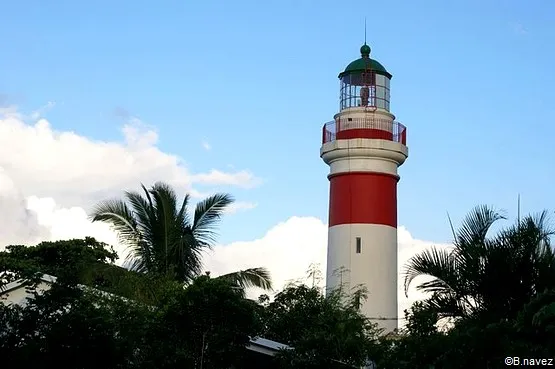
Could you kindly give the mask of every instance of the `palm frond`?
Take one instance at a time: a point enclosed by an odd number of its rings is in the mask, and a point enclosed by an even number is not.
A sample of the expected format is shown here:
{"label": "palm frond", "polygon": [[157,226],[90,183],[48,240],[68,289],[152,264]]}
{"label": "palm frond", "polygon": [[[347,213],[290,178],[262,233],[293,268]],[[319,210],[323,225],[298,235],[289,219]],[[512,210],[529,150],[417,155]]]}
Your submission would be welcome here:
{"label": "palm frond", "polygon": [[176,224],[177,208],[177,196],[173,188],[164,182],[157,182],[150,191],[150,193],[154,199],[156,216],[157,221],[153,226],[153,231],[156,235],[157,254],[158,252],[161,263],[159,267],[163,268],[165,275],[170,272],[169,268],[174,269],[177,263],[176,256],[178,252],[176,248],[179,244],[181,225]]}
{"label": "palm frond", "polygon": [[430,276],[434,278],[434,282],[428,282],[423,285],[419,285],[418,288],[425,291],[435,291],[439,289],[452,289],[457,282],[457,276],[453,257],[451,251],[446,249],[433,247],[410,258],[405,266],[404,277],[404,283],[405,293],[408,298],[408,290],[413,280],[420,276]]}
{"label": "palm frond", "polygon": [[192,231],[196,239],[206,246],[211,247],[216,241],[216,232],[215,230],[218,222],[227,209],[234,201],[233,197],[228,194],[218,193],[203,200],[196,205],[192,229]]}
{"label": "palm frond", "polygon": [[138,223],[139,227],[142,231],[144,238],[148,239],[151,226],[156,220],[156,215],[154,211],[154,207],[150,197],[144,185],[141,185],[143,189],[146,193],[148,197],[143,197],[140,193],[132,191],[125,191],[124,194],[125,198],[133,210],[134,217]]}
{"label": "palm frond", "polygon": [[128,248],[128,253],[125,259],[125,264],[130,270],[135,271],[141,273],[147,273],[155,271],[155,262],[153,254],[152,256],[151,248],[145,241],[139,240],[136,246]]}
{"label": "palm frond", "polygon": [[465,296],[472,291],[476,292],[479,287],[477,284],[484,279],[482,278],[487,258],[487,235],[492,225],[498,221],[507,218],[490,206],[482,205],[476,207],[470,211],[463,221],[461,227],[457,230],[454,245],[455,247],[453,253],[455,267],[458,273],[459,280],[458,291],[460,297]]}
{"label": "palm frond", "polygon": [[530,217],[524,219],[535,228],[538,232],[540,239],[541,243],[546,244],[550,244],[550,237],[555,234],[555,229],[551,227],[549,213],[545,210],[541,212]]}
{"label": "palm frond", "polygon": [[188,283],[201,274],[202,270],[202,252],[205,248],[203,246],[198,244],[198,242],[192,234],[192,233],[188,231],[181,236],[175,249],[175,258],[176,262],[175,266],[177,275],[180,281]]}
{"label": "palm frond", "polygon": [[[128,253],[126,262],[130,265],[131,269],[136,271],[145,272],[151,269],[153,260],[151,251],[148,243],[144,242],[143,235],[146,225],[141,222],[145,219],[138,220],[136,215],[139,214],[144,218],[139,208],[141,203],[132,204],[133,210],[122,200],[106,200],[95,206],[90,216],[92,222],[103,222],[109,225],[116,234],[120,243],[128,248]],[[129,192],[128,199],[133,197]],[[139,210],[139,212],[133,211],[134,210]]]}
{"label": "palm frond", "polygon": [[477,242],[483,242],[485,239],[489,230],[494,223],[500,220],[506,219],[506,217],[491,207],[484,205],[476,207],[466,216],[457,232],[457,236],[455,240],[455,245],[459,247]]}
{"label": "palm frond", "polygon": [[113,230],[117,233],[121,243],[128,245],[136,243],[140,237],[139,231],[137,227],[137,222],[132,211],[123,200],[107,200],[98,204],[93,210],[90,216],[91,222],[103,222],[109,224]]}
{"label": "palm frond", "polygon": [[422,302],[425,309],[430,309],[437,313],[439,318],[452,318],[463,317],[467,316],[469,312],[467,307],[455,294],[451,293],[435,293],[430,297]]}
{"label": "palm frond", "polygon": [[260,268],[251,268],[219,276],[217,277],[228,281],[232,284],[243,289],[251,287],[257,287],[265,290],[272,291],[272,283],[270,273],[266,268],[258,267]]}
{"label": "palm frond", "polygon": [[[144,264],[153,265],[155,260],[154,255],[153,245],[156,241],[153,231],[153,224],[156,224],[156,214],[149,197],[145,198],[139,192],[126,191],[124,194],[127,201],[132,208],[134,217],[137,223],[137,228],[141,238],[141,244],[134,248],[132,256],[135,260],[142,259],[144,260],[139,263]],[[146,189],[142,186],[144,191]]]}
{"label": "palm frond", "polygon": [[192,226],[190,222],[190,218],[188,212],[188,206],[190,199],[190,195],[186,194],[183,199],[181,206],[177,214],[177,218],[176,221],[180,224],[182,224],[184,228],[191,228]]}
{"label": "palm frond", "polygon": [[170,212],[173,218],[177,213],[177,196],[175,191],[169,184],[162,182],[156,182],[150,191],[150,193],[155,200],[156,206],[159,209],[161,204],[166,209],[163,209]]}

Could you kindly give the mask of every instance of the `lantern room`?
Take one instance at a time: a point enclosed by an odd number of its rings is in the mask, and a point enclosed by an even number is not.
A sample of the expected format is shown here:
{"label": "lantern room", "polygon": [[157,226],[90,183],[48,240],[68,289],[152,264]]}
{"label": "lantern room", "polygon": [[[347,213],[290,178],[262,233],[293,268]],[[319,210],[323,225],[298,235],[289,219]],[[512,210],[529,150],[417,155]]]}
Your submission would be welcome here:
{"label": "lantern room", "polygon": [[366,43],[360,48],[361,58],[350,63],[343,72],[339,74],[340,84],[340,110],[358,107],[367,107],[384,109],[389,112],[390,104],[390,82],[392,75],[377,61],[370,58],[371,48]]}

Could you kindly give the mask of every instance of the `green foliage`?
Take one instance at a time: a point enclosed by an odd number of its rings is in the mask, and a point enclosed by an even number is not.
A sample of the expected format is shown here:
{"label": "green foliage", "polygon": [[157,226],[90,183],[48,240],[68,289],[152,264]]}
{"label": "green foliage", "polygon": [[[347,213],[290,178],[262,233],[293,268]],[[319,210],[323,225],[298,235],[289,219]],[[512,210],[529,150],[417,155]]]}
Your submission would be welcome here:
{"label": "green foliage", "polygon": [[231,364],[241,366],[244,358],[245,346],[249,341],[249,336],[256,335],[260,326],[255,313],[255,303],[242,298],[241,294],[225,281],[202,276],[185,289],[175,284],[166,285],[159,306],[150,306],[93,290],[84,289],[66,284],[55,283],[51,289],[29,301],[25,307],[0,305],[0,355],[7,368],[29,368],[40,362],[44,367],[95,368],[205,368],[227,368]]}
{"label": "green foliage", "polygon": [[423,368],[453,369],[482,368],[500,369],[505,367],[504,358],[508,356],[524,358],[550,358],[555,347],[554,315],[545,312],[549,311],[555,299],[555,292],[550,291],[537,296],[521,310],[517,318],[486,323],[481,319],[467,319],[459,321],[453,328],[446,332],[438,332],[431,329],[429,324],[434,318],[425,316],[433,313],[422,309],[424,305],[417,304],[407,313],[408,327],[404,335],[396,340],[382,340],[382,349],[375,358],[380,369],[409,369],[418,365]]}
{"label": "green foliage", "polygon": [[376,355],[372,358],[377,362],[379,368],[390,369],[405,369],[413,368],[416,362],[424,368],[428,368],[422,364],[435,362],[436,358],[444,352],[446,348],[445,343],[445,335],[438,331],[436,327],[437,317],[437,313],[431,308],[422,303],[416,302],[410,309],[405,311],[405,315],[406,327],[399,332],[399,337],[392,339],[389,337],[382,337],[380,341],[381,349],[376,351]]}
{"label": "green foliage", "polygon": [[39,277],[45,274],[55,276],[60,282],[86,285],[125,297],[134,299],[148,303],[155,303],[159,297],[159,292],[156,287],[160,282],[160,278],[140,274],[112,264],[117,259],[117,255],[111,247],[90,237],[86,238],[48,242],[42,242],[35,246],[27,246],[17,245],[7,246],[6,251],[0,253],[0,268],[6,277],[4,283],[24,278],[30,279],[30,284],[36,283]]}
{"label": "green foliage", "polygon": [[[187,284],[202,273],[202,253],[212,248],[216,239],[216,228],[220,219],[234,200],[229,194],[216,194],[203,200],[196,205],[192,219],[189,215],[189,206],[190,198],[187,194],[179,206],[175,189],[165,183],[158,182],[149,190],[142,184],[143,193],[129,191],[125,192],[124,199],[108,200],[97,205],[91,216],[92,220],[108,223],[118,235],[121,243],[128,246],[131,252],[129,262],[132,270],[153,276],[176,280]],[[223,276],[228,280],[235,280],[238,286],[243,287],[255,286],[265,289],[272,289],[268,271],[263,268],[254,268]]]}
{"label": "green foliage", "polygon": [[107,245],[97,241],[93,238],[88,237],[81,240],[77,239],[51,242],[42,242],[35,246],[11,245],[6,247],[6,251],[0,252],[0,270],[3,274],[3,282],[7,283],[24,278],[37,277],[43,274],[49,274],[66,281],[82,281],[87,274],[94,274],[99,267],[105,268],[111,262],[117,260],[117,254]]}
{"label": "green foliage", "polygon": [[420,302],[415,302],[411,307],[409,311],[405,311],[406,327],[406,334],[418,338],[431,336],[437,334],[438,332],[436,325],[438,318],[438,312]]}
{"label": "green foliage", "polygon": [[166,336],[175,337],[174,344],[186,349],[188,354],[192,359],[191,367],[214,368],[223,368],[232,365],[240,365],[244,357],[245,347],[249,342],[249,336],[256,336],[260,328],[256,313],[256,303],[243,298],[241,292],[226,281],[221,279],[212,279],[208,276],[200,276],[183,291],[169,295],[167,300],[163,303],[162,313],[171,324],[167,326]]}
{"label": "green foliage", "polygon": [[[238,280],[231,275],[212,280],[208,275],[193,279],[186,288],[180,283],[164,276],[137,273],[111,264],[116,256],[105,245],[90,238],[83,240],[45,242],[33,247],[10,246],[7,251],[0,254],[3,269],[8,270],[19,278],[39,276],[45,273],[60,276],[50,290],[43,295],[37,294],[26,307],[0,305],[0,320],[2,324],[0,352],[11,358],[10,366],[25,368],[33,362],[41,362],[51,366],[61,366],[79,368],[159,368],[192,367],[219,368],[229,364],[241,365],[249,338],[260,331],[260,307],[254,302],[243,298],[243,289],[237,287]],[[29,290],[34,291],[34,283],[29,283]],[[113,292],[118,296],[107,294],[101,291]]]}
{"label": "green foliage", "polygon": [[540,355],[536,357],[549,357],[549,353],[555,352],[555,290],[547,290],[533,298],[520,312],[514,322],[515,335],[520,341],[525,342],[523,351],[532,355]]}
{"label": "green foliage", "polygon": [[[430,297],[421,303],[416,303],[407,314],[407,325],[404,334],[397,340],[383,340],[381,354],[376,357],[380,369],[401,369],[414,367],[451,369],[474,368],[505,368],[504,357],[517,356],[521,358],[550,358],[555,349],[555,257],[550,240],[553,232],[547,223],[547,212],[534,216],[528,216],[494,235],[488,236],[491,226],[504,217],[489,207],[477,207],[470,213],[457,231],[453,231],[455,240],[452,249],[433,248],[413,257],[405,268],[405,290],[419,276],[426,275],[433,278],[419,285],[418,289],[431,293]],[[443,317],[454,317],[454,327],[446,332],[437,332],[434,324]]]}
{"label": "green foliage", "polygon": [[266,290],[272,290],[272,284],[270,274],[268,270],[264,268],[250,268],[247,269],[219,276],[218,278],[222,279],[227,281],[233,285],[238,287],[244,292],[246,288],[253,287],[257,287]]}
{"label": "green foliage", "polygon": [[284,291],[277,294],[274,301],[268,304],[265,313],[263,337],[293,346],[295,350],[285,350],[280,353],[279,357],[284,368],[309,368],[362,366],[367,357],[372,355],[376,345],[377,329],[357,310],[357,297],[349,296],[334,290],[325,297],[318,288],[304,285],[288,286]]}
{"label": "green foliage", "polygon": [[550,244],[550,236],[554,233],[547,224],[545,211],[535,217],[529,216],[491,237],[487,237],[490,227],[503,217],[492,209],[482,206],[474,209],[467,217],[458,231],[454,231],[455,241],[452,249],[431,248],[411,258],[405,268],[405,291],[416,277],[424,275],[432,277],[432,280],[418,285],[418,289],[432,294],[426,303],[438,313],[438,317],[479,318],[486,322],[515,317],[522,308],[539,291],[555,288],[555,255]]}
{"label": "green foliage", "polygon": [[97,294],[85,292],[78,288],[55,284],[50,290],[32,300],[24,308],[17,306],[3,307],[0,315],[7,324],[2,326],[0,348],[0,354],[8,368],[29,368],[39,363],[44,367],[105,368],[126,367],[127,359],[132,359],[135,348],[145,333],[144,325],[148,320],[149,312],[140,306],[128,304],[115,300],[110,300]]}

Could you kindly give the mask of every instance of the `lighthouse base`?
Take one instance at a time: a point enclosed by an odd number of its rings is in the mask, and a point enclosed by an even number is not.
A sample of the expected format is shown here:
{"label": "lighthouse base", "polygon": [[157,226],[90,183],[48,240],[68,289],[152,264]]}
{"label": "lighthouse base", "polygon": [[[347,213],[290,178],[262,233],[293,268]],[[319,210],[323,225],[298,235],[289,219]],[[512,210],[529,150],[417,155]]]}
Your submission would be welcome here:
{"label": "lighthouse base", "polygon": [[366,224],[343,224],[330,227],[328,235],[328,248],[326,286],[328,290],[340,288],[347,293],[351,293],[359,287],[364,286],[367,290],[367,299],[362,301],[361,312],[380,327],[384,329],[384,333],[390,332],[397,328],[397,320],[398,316],[397,307],[397,278],[398,274],[397,265],[397,228],[385,225]]}

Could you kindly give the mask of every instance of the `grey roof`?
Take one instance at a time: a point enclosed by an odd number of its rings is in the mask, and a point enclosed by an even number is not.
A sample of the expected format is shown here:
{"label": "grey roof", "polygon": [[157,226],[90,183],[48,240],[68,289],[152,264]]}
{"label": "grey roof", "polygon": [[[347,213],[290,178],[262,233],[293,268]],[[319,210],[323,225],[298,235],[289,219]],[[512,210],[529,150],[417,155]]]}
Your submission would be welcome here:
{"label": "grey roof", "polygon": [[[3,288],[0,292],[0,295],[5,294],[9,292],[17,289],[24,286],[24,285],[26,281],[24,280],[16,280],[18,281],[11,282],[3,286]],[[41,281],[48,283],[53,283],[58,279],[55,277],[47,274],[43,274],[40,278]]]}
{"label": "grey roof", "polygon": [[281,343],[260,337],[250,338],[250,343],[247,349],[253,351],[268,355],[273,356],[281,349],[290,349],[291,347]]}

